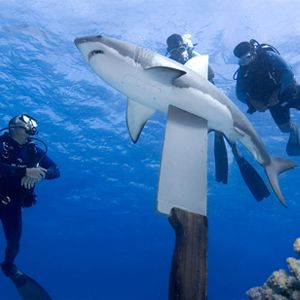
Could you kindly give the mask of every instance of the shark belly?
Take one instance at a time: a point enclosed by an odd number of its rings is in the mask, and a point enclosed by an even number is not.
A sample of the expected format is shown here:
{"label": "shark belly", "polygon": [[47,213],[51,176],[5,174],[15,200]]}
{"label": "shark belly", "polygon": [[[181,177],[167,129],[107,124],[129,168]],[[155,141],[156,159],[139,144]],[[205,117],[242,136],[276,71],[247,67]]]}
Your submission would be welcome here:
{"label": "shark belly", "polygon": [[234,135],[233,122],[232,115],[226,106],[217,101],[207,94],[201,92],[191,88],[189,89],[182,89],[169,85],[162,84],[159,82],[146,77],[141,74],[128,74],[122,79],[121,92],[126,95],[132,100],[158,111],[165,112],[166,114],[170,105],[177,107],[185,111],[207,120],[209,129],[225,132],[231,137]]}

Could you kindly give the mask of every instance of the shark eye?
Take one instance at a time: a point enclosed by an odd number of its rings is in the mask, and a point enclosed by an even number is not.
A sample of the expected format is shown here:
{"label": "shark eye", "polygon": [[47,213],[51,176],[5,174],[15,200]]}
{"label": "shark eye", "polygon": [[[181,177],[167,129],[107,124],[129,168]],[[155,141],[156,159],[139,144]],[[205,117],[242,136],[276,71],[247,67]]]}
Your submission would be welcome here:
{"label": "shark eye", "polygon": [[104,51],[102,50],[94,50],[90,52],[88,56],[88,59],[90,59],[95,55],[100,54],[104,54]]}

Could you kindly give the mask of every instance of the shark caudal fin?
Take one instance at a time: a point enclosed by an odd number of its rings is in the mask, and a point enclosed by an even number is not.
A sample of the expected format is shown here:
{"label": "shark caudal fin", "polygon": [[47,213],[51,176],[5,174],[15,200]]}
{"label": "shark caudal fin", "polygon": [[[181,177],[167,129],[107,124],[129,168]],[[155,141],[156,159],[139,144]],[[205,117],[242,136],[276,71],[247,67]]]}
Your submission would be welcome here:
{"label": "shark caudal fin", "polygon": [[279,200],[285,207],[286,205],[284,197],[281,192],[278,180],[278,175],[286,171],[295,167],[297,165],[293,161],[286,159],[278,157],[271,157],[271,162],[269,165],[265,166],[265,171],[270,182],[272,188]]}

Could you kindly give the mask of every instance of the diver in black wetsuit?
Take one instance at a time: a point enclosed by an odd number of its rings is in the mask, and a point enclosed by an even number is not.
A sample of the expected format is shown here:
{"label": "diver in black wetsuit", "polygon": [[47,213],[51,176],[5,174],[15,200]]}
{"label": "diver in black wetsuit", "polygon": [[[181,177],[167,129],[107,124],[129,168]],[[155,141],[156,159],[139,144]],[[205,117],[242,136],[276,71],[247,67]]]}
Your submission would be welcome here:
{"label": "diver in black wetsuit", "polygon": [[253,38],[250,42],[246,41],[240,42],[234,49],[234,54],[239,60],[239,68],[235,74],[234,79],[236,79],[236,92],[237,98],[248,106],[247,113],[252,114],[257,111],[262,112],[269,110],[274,121],[281,132],[290,134],[286,149],[287,154],[291,156],[300,156],[300,140],[297,125],[291,119],[290,109],[293,108],[300,110],[300,85],[296,82],[294,74],[291,68],[275,48],[267,44],[260,44]]}
{"label": "diver in black wetsuit", "polygon": [[59,170],[55,163],[47,156],[45,151],[35,145],[33,136],[37,133],[37,123],[35,119],[25,114],[15,117],[11,119],[8,125],[8,132],[5,132],[0,138],[0,219],[2,223],[7,244],[4,261],[1,265],[3,271],[5,275],[13,278],[20,272],[14,264],[14,261],[19,251],[19,244],[21,236],[22,222],[22,208],[32,206],[35,201],[34,187],[37,182],[43,179],[53,179],[60,176]]}

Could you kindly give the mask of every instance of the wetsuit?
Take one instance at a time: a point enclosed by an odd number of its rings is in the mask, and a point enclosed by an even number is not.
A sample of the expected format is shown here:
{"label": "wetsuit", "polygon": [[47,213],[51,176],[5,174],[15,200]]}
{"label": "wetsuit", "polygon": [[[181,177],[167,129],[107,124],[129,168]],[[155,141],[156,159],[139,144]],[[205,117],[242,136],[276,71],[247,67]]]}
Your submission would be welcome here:
{"label": "wetsuit", "polygon": [[284,128],[289,128],[290,122],[290,108],[300,109],[300,87],[296,82],[292,71],[288,64],[277,54],[271,51],[265,51],[261,53],[258,53],[254,62],[246,66],[241,66],[237,73],[236,94],[239,100],[247,104],[249,108],[247,112],[252,113],[260,109],[256,107],[255,103],[261,103],[262,111],[269,109],[273,119],[280,129],[284,131]]}
{"label": "wetsuit", "polygon": [[26,168],[36,167],[38,162],[40,167],[47,169],[47,171],[45,179],[53,179],[60,176],[59,170],[54,162],[46,155],[45,155],[43,150],[38,147],[30,139],[25,145],[20,145],[6,133],[0,137],[0,219],[2,223],[7,245],[5,255],[4,265],[9,265],[13,264],[14,260],[18,253],[19,249],[19,244],[21,236],[22,222],[22,207],[30,207],[35,201],[34,188],[30,189],[27,189],[21,185],[21,179],[26,175]]}

